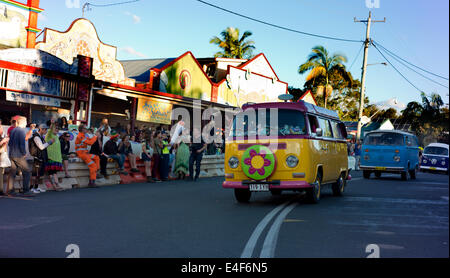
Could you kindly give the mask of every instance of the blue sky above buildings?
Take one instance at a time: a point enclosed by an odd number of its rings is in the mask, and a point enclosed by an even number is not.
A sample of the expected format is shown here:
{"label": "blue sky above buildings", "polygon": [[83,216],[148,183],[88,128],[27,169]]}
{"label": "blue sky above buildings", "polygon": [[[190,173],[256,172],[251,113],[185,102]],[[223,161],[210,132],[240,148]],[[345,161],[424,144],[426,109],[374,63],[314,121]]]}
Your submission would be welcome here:
{"label": "blue sky above buildings", "polygon": [[[351,71],[355,78],[360,78],[362,61],[361,43],[340,42],[302,35],[277,29],[212,8],[194,0],[179,0],[165,1],[141,0],[140,2],[102,8],[94,7],[85,13],[85,17],[93,22],[103,42],[118,47],[118,60],[132,59],[177,57],[189,50],[198,58],[211,57],[219,50],[216,46],[209,44],[209,40],[227,27],[237,27],[242,31],[249,30],[253,32],[252,38],[256,43],[255,54],[263,52],[282,81],[288,82],[290,86],[302,88],[305,76],[298,75],[298,66],[305,61],[313,46],[323,45],[331,52],[339,52],[345,54],[348,59],[347,68],[353,64]],[[366,5],[366,0],[284,0],[280,1],[252,0],[245,1],[237,0],[220,1],[216,0],[206,0],[211,3],[248,16],[282,26],[311,33],[355,40],[365,40],[365,24],[355,23],[354,18],[365,19],[371,10],[375,19],[387,19],[386,23],[375,23],[372,27],[371,37],[388,49],[416,65],[445,77],[449,77],[449,2],[440,0],[423,1],[419,0],[379,0],[380,7],[369,9]],[[368,67],[366,90],[372,103],[378,103],[397,97],[398,101],[405,104],[411,101],[420,101],[420,93],[406,81],[390,66],[376,65]],[[77,0],[41,0],[41,8],[45,9],[39,21],[39,29],[47,27],[61,31],[65,31],[73,20],[82,16],[81,6],[87,1],[80,0],[77,7]],[[390,58],[393,63],[414,85],[428,94],[439,93],[447,104],[449,90],[422,77],[400,65]],[[386,62],[375,48],[370,47],[368,64]],[[123,0],[90,0],[92,4],[105,4],[121,2]],[[448,87],[448,81],[427,75],[427,76]]]}

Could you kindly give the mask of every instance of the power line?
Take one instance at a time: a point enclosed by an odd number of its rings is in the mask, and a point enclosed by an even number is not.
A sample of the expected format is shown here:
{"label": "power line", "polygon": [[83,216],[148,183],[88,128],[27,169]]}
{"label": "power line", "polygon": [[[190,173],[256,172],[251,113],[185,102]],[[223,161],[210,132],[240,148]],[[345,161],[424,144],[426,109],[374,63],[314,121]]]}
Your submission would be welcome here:
{"label": "power line", "polygon": [[99,8],[114,6],[126,4],[138,2],[141,0],[131,0],[129,1],[125,1],[112,3],[106,4],[94,4],[87,2],[83,5],[82,10],[82,17],[84,17],[84,15],[85,11],[89,11],[91,10],[90,7],[101,7]]}
{"label": "power line", "polygon": [[374,47],[381,55],[394,69],[399,74],[412,86],[417,90],[422,93],[423,91],[421,90],[416,86],[401,73],[387,58],[378,48],[376,44],[373,44]]}
{"label": "power line", "polygon": [[226,12],[237,16],[245,18],[249,20],[273,27],[287,31],[305,35],[327,39],[340,41],[351,42],[357,42],[359,43],[364,41],[358,40],[353,40],[340,38],[321,35],[305,32],[289,28],[274,24],[254,18],[223,8],[207,2],[200,0],[196,0],[196,1],[209,6]]}
{"label": "power line", "polygon": [[440,78],[447,80],[450,78],[442,76],[429,71],[422,68],[413,64],[402,58],[397,55],[383,46],[377,42],[378,46],[380,47],[387,52],[401,60],[406,63],[410,65],[427,73]]}
{"label": "power line", "polygon": [[130,1],[118,2],[114,3],[104,4],[98,4],[86,3],[90,6],[97,7],[106,7],[120,5],[132,3],[138,2],[141,0],[132,0]]}
{"label": "power line", "polygon": [[364,47],[364,43],[363,43],[360,48],[357,55],[356,56],[354,60],[348,70],[349,72],[353,66],[361,53],[361,52]]}
{"label": "power line", "polygon": [[[404,63],[399,59],[388,52],[381,46],[378,44],[383,51],[393,58],[402,65],[407,68],[421,76],[430,81],[448,89],[449,87],[438,82],[430,78],[415,70],[410,67]],[[374,43],[375,45],[375,42]]]}

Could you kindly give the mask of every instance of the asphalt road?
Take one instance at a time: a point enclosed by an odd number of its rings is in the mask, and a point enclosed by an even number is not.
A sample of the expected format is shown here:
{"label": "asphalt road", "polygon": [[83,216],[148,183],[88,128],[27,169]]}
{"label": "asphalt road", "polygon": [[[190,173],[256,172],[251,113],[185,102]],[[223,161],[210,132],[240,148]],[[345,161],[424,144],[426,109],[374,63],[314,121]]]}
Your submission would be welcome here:
{"label": "asphalt road", "polygon": [[300,195],[287,192],[279,196],[263,193],[253,194],[250,204],[240,204],[235,201],[233,191],[221,188],[222,178],[201,179],[197,182],[171,182],[155,184],[121,185],[96,189],[83,189],[64,192],[49,192],[27,199],[0,198],[0,257],[64,258],[75,253],[66,248],[71,244],[78,245],[80,257],[133,258],[238,258],[242,257],[289,258],[345,257],[364,258],[368,256],[393,257],[449,257],[449,241],[449,181],[447,175],[419,173],[417,180],[401,181],[399,176],[387,175],[379,179],[364,180],[359,173],[353,173],[353,180],[348,184],[344,197],[333,197],[330,189],[324,189],[321,202],[315,205],[307,204]]}

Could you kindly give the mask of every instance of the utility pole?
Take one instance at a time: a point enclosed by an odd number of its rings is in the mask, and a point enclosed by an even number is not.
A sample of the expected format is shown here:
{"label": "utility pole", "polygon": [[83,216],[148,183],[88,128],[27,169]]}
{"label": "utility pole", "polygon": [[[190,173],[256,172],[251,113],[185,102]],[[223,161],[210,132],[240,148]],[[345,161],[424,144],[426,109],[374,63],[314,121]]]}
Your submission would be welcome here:
{"label": "utility pole", "polygon": [[370,35],[371,25],[372,23],[377,22],[386,22],[386,18],[385,17],[383,21],[376,21],[372,20],[371,12],[369,12],[369,16],[367,20],[360,20],[354,19],[354,22],[361,22],[366,23],[366,39],[364,43],[365,44],[364,51],[364,56],[362,69],[361,88],[360,101],[359,114],[357,132],[357,140],[361,139],[360,138],[362,126],[361,118],[363,117],[363,112],[365,101],[365,90],[366,72],[367,68],[368,50],[371,43]]}

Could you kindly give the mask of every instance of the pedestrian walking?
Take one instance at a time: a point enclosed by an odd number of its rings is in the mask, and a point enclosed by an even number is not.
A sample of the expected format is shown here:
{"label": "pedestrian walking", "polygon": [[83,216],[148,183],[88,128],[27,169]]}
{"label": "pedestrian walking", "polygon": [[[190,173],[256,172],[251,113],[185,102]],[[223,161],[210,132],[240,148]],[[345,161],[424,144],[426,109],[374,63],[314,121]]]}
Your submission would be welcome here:
{"label": "pedestrian walking", "polygon": [[52,143],[47,148],[47,154],[48,158],[45,166],[45,170],[48,174],[50,178],[53,188],[60,192],[63,188],[59,186],[59,181],[57,173],[63,170],[61,147],[58,135],[59,128],[56,122],[52,119],[50,128],[47,133],[45,138],[47,142],[52,141]]}
{"label": "pedestrian walking", "polygon": [[[28,145],[29,151],[30,156],[28,160],[32,166],[32,174],[34,177],[34,183],[31,187],[31,192],[37,194],[46,191],[38,187],[41,180],[43,181],[45,174],[45,168],[47,164],[48,160],[47,148],[55,141],[50,138],[47,143],[44,137],[48,130],[48,126],[45,124],[40,124],[38,132],[34,132]],[[60,190],[58,187],[55,187],[50,176],[50,183],[53,189]]]}
{"label": "pedestrian walking", "polygon": [[361,140],[357,140],[356,142],[354,151],[356,163],[355,161],[355,170],[359,171],[360,170],[359,165],[360,165],[361,151]]}
{"label": "pedestrian walking", "polygon": [[[27,121],[25,117],[20,116],[16,117],[16,121],[17,127],[11,130],[10,137],[8,144],[9,154],[9,158],[11,162],[11,166],[9,174],[8,190],[12,190],[14,181],[16,176],[17,170],[21,170],[23,177],[22,191],[25,196],[33,196],[30,191],[31,168],[26,159],[27,152],[26,148],[27,138],[27,131],[26,129]],[[30,126],[33,130],[34,125]]]}
{"label": "pedestrian walking", "polygon": [[[201,163],[203,156],[203,152],[207,149],[207,145],[203,140],[200,130],[198,128],[194,128],[191,146],[191,153],[189,161],[189,173],[190,175],[189,180],[193,180],[196,181],[199,177],[201,170]],[[194,164],[196,164],[195,177],[194,176]]]}

